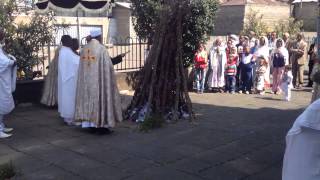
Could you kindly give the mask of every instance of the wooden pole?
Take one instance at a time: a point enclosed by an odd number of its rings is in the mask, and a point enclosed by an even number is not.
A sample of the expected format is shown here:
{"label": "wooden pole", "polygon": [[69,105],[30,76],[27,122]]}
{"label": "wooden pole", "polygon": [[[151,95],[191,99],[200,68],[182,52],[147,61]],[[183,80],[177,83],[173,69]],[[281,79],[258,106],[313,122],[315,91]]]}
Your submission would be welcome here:
{"label": "wooden pole", "polygon": [[79,15],[79,10],[78,8],[76,12],[77,18],[77,36],[79,43],[79,45],[81,45],[80,32],[80,28]]}

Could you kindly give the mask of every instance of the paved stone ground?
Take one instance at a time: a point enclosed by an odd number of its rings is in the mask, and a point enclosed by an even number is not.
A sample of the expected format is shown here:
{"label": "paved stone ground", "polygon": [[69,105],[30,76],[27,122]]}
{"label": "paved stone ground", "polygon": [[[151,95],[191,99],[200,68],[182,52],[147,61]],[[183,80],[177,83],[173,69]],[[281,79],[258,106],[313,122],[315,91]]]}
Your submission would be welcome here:
{"label": "paved stone ground", "polygon": [[280,100],[281,96],[268,94],[264,96],[219,94],[208,93],[200,95],[191,93],[197,118],[196,124],[185,121],[181,121],[175,124],[171,124],[148,133],[142,133],[137,130],[135,124],[128,122],[123,123],[116,128],[114,134],[104,136],[92,134],[78,128],[65,126],[55,110],[39,106],[19,106],[8,118],[7,124],[15,129],[15,134],[11,139],[0,140],[0,165],[11,160],[17,168],[20,175],[15,179],[36,180],[80,180],[84,179],[93,180],[193,180],[235,180],[239,179],[260,180],[280,180],[283,153],[285,146],[285,135],[294,120],[308,104],[311,96],[310,89],[305,91],[293,92],[293,102],[285,102]]}

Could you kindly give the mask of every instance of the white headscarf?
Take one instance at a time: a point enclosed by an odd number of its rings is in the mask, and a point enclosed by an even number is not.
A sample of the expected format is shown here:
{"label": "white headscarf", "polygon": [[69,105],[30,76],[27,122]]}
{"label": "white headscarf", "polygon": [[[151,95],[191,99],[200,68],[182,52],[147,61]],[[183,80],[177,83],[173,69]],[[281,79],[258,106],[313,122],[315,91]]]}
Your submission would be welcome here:
{"label": "white headscarf", "polygon": [[276,47],[272,52],[271,54],[271,58],[275,52],[279,51],[284,57],[285,61],[285,65],[288,65],[289,63],[289,55],[288,51],[285,47],[285,43],[284,43],[283,39],[280,38],[276,40],[276,42],[280,40],[282,42],[282,46],[279,48]]}
{"label": "white headscarf", "polygon": [[239,39],[237,35],[233,34],[232,34],[229,36],[232,41],[232,43],[234,46],[239,43]]}
{"label": "white headscarf", "polygon": [[260,43],[258,49],[255,54],[256,57],[263,57],[268,63],[269,58],[269,54],[268,41],[267,37],[263,36],[265,43],[265,44],[261,46]]}

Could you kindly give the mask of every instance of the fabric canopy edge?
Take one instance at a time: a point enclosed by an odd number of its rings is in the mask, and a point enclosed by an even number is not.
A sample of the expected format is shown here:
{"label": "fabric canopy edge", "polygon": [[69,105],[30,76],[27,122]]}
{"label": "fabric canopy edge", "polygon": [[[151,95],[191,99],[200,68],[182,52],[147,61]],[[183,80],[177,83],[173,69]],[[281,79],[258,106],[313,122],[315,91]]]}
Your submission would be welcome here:
{"label": "fabric canopy edge", "polygon": [[92,1],[82,1],[87,5],[83,5],[81,2],[77,4],[73,7],[72,8],[68,8],[60,7],[48,0],[44,1],[36,3],[36,11],[40,13],[45,13],[51,10],[59,12],[63,12],[68,11],[75,12],[79,10],[79,9],[83,10],[87,12],[97,13],[108,12],[108,14],[110,13],[111,9],[111,8],[115,6],[112,2],[113,1],[105,1],[105,3],[101,3],[103,1],[94,1],[97,2],[101,2],[100,6],[95,6],[94,9],[88,8],[88,3],[95,3]]}

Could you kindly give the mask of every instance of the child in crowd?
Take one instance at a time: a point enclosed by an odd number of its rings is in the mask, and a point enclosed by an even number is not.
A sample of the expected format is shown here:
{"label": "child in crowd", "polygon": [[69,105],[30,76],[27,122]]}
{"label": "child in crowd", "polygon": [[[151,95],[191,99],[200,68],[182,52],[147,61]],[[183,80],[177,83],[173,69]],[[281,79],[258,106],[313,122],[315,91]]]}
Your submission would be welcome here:
{"label": "child in crowd", "polygon": [[288,66],[285,66],[285,70],[282,80],[282,85],[281,83],[282,91],[283,91],[285,96],[284,99],[286,101],[290,101],[291,99],[291,89],[293,88],[292,79],[293,81],[292,68],[290,65],[286,65]]}
{"label": "child in crowd", "polygon": [[264,95],[265,91],[264,84],[265,86],[265,75],[264,75],[267,70],[267,62],[264,58],[260,58],[260,59],[257,63],[256,75],[255,80],[255,84],[256,90],[255,90],[257,94]]}
{"label": "child in crowd", "polygon": [[239,58],[237,63],[237,67],[236,82],[236,86],[237,92],[238,90],[240,94],[242,91],[241,73],[241,63],[243,55],[243,46],[238,44],[236,47],[237,47],[238,56]]}
{"label": "child in crowd", "polygon": [[240,66],[241,72],[241,73],[242,91],[239,91],[239,93],[243,93],[242,92],[247,94],[251,94],[252,80],[252,71],[254,62],[253,60],[253,56],[254,55],[250,54],[250,48],[249,46],[245,46],[243,50],[244,50],[243,57],[242,57]]}
{"label": "child in crowd", "polygon": [[237,68],[237,63],[239,58],[237,54],[237,50],[236,47],[232,47],[231,46],[229,55],[227,55],[226,73],[226,92],[233,94],[235,93],[236,80]]}
{"label": "child in crowd", "polygon": [[203,44],[202,43],[199,47],[198,51],[196,53],[194,58],[195,70],[195,78],[197,89],[197,93],[203,93],[204,91],[204,87],[206,70],[208,61],[208,57],[207,53]]}

